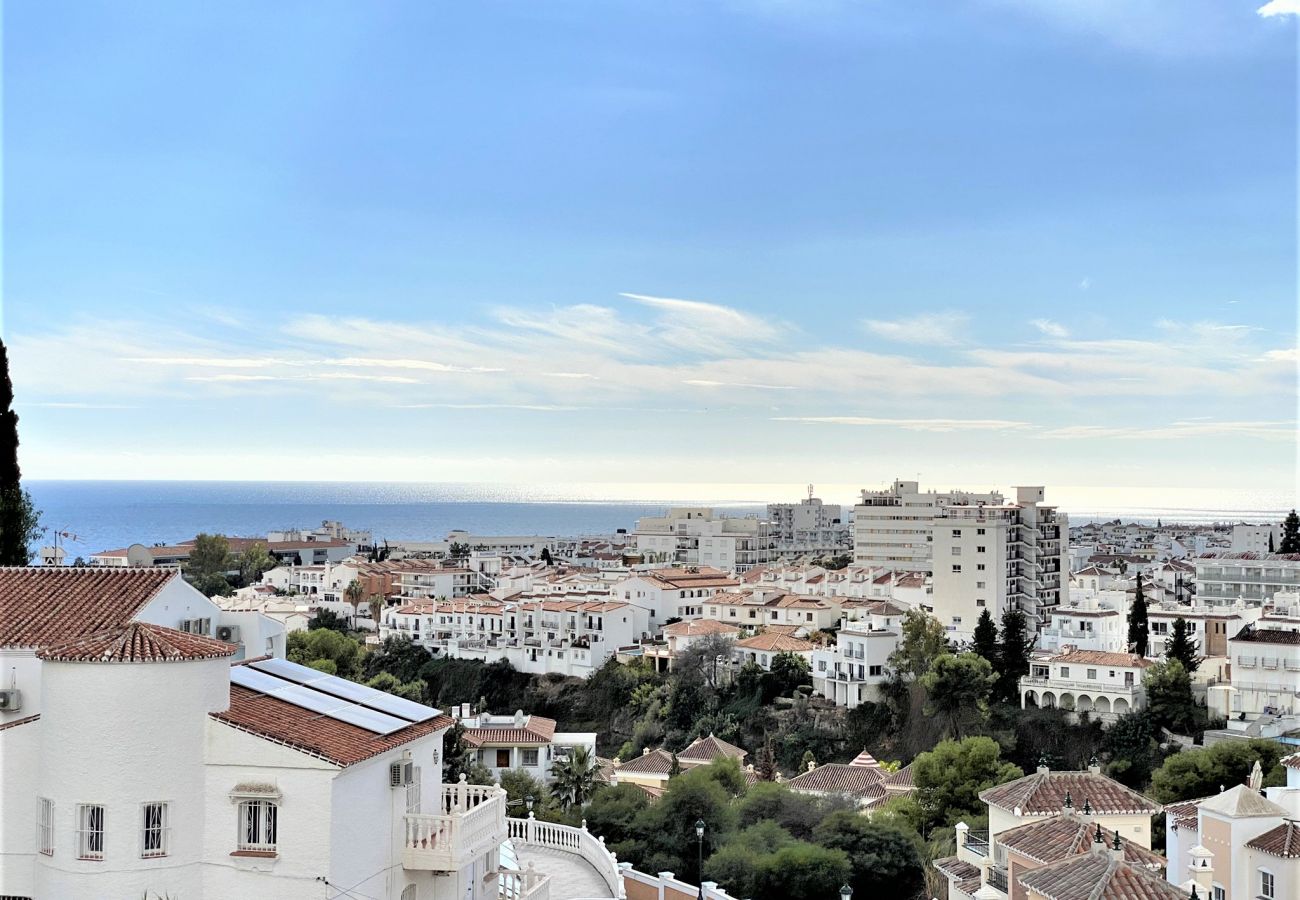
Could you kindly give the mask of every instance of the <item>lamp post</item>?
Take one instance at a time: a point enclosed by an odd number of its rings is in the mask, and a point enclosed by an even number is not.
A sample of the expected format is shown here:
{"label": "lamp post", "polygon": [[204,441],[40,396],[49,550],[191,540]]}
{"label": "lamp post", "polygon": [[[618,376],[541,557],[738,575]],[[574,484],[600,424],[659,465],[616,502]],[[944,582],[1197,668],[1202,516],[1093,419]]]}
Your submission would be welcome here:
{"label": "lamp post", "polygon": [[533,808],[535,799],[531,794],[525,797],[525,802],[526,808],[529,813],[532,813]]}
{"label": "lamp post", "polygon": [[839,893],[841,900],[851,900],[853,892],[851,886],[845,884],[840,888]]}
{"label": "lamp post", "polygon": [[706,825],[703,819],[697,819],[695,826],[695,830],[697,837],[697,852],[698,900],[704,900],[703,878],[702,865],[702,846]]}

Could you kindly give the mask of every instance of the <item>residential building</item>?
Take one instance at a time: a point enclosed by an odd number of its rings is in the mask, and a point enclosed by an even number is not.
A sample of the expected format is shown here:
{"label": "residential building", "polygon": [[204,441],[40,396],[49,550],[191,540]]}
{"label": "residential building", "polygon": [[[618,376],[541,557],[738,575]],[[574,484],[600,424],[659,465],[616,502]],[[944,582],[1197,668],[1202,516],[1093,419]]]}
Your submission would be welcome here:
{"label": "residential building", "polygon": [[1053,817],[1064,809],[1067,795],[1081,812],[1086,805],[1097,823],[1109,831],[1119,833],[1123,840],[1150,849],[1152,818],[1162,808],[1156,803],[1102,773],[1095,761],[1084,771],[1053,771],[1041,764],[1034,773],[981,792],[980,799],[988,808],[990,838],[1016,826]]}
{"label": "residential building", "polygon": [[1300,554],[1261,553],[1257,552],[1226,552],[1195,558],[1197,594],[1199,602],[1210,605],[1231,605],[1238,601],[1255,606],[1260,606],[1271,600],[1276,593],[1300,591]]}
{"label": "residential building", "polygon": [[855,565],[901,570],[931,572],[934,518],[943,506],[987,504],[1002,505],[1003,497],[999,492],[979,493],[956,491],[940,493],[932,491],[922,493],[916,481],[895,480],[890,487],[880,491],[862,490],[860,502],[853,508],[853,559]]}
{"label": "residential building", "polygon": [[842,797],[850,800],[864,811],[878,806],[894,796],[906,795],[914,789],[910,777],[910,768],[892,772],[884,770],[869,752],[864,751],[848,764],[832,763],[819,765],[811,761],[806,770],[784,782],[792,791],[822,797]]}
{"label": "residential building", "polygon": [[576,748],[585,748],[593,761],[596,757],[596,733],[557,732],[555,720],[535,715],[526,715],[520,710],[509,716],[475,713],[467,706],[451,710],[454,718],[464,726],[463,740],[477,753],[477,761],[490,770],[498,780],[504,772],[520,770],[547,785],[553,780],[552,767],[555,762],[570,757]]}
{"label": "residential building", "polygon": [[803,659],[811,666],[812,657],[817,645],[805,640],[774,630],[766,630],[750,637],[741,639],[735,642],[732,653],[733,659],[738,667],[752,662],[766,671],[770,670],[772,663],[779,654],[792,654]]}
{"label": "residential building", "polygon": [[638,649],[640,656],[651,661],[657,672],[668,672],[675,666],[677,658],[691,646],[703,638],[719,637],[737,640],[741,634],[739,627],[711,619],[696,619],[680,621],[663,627],[663,642],[642,641]]}
{"label": "residential building", "polygon": [[767,505],[767,516],[775,553],[779,555],[810,554],[832,555],[852,552],[852,537],[851,524],[839,504],[826,504],[814,496],[810,496],[796,503],[776,503]]}
{"label": "residential building", "polygon": [[1144,708],[1146,701],[1142,680],[1145,670],[1153,664],[1149,659],[1134,654],[1066,648],[1064,652],[1030,660],[1030,673],[1020,679],[1022,707],[1060,708],[1077,714],[1087,713],[1093,718],[1110,721],[1128,712]]}
{"label": "residential building", "polygon": [[1230,547],[1231,552],[1250,552],[1263,555],[1275,552],[1281,546],[1283,535],[1282,523],[1262,524],[1251,524],[1241,523],[1233,526]]}
{"label": "residential building", "polygon": [[479,572],[469,568],[453,566],[434,568],[421,565],[401,567],[392,570],[399,590],[398,598],[403,602],[461,598],[473,593],[486,590],[489,586]]}
{"label": "residential building", "polygon": [[647,563],[670,564],[676,566],[710,566],[726,571],[743,572],[771,561],[774,548],[769,523],[756,517],[732,517],[717,515],[712,508],[671,508],[665,516],[638,518],[635,531],[630,535],[634,547]]}
{"label": "residential building", "polygon": [[681,568],[651,569],[637,572],[615,583],[610,590],[613,597],[647,610],[652,628],[659,629],[670,619],[701,618],[706,601],[720,591],[739,587],[741,583],[739,579],[714,567],[688,567]]}
{"label": "residential building", "polygon": [[814,690],[837,705],[853,709],[865,702],[877,702],[880,698],[880,686],[890,677],[889,658],[898,647],[903,610],[885,602],[877,602],[861,609],[855,609],[841,623],[833,647],[816,649],[812,654],[811,669]]}
{"label": "residential building", "polygon": [[811,596],[788,593],[777,588],[745,586],[736,590],[717,591],[703,604],[701,613],[704,617],[744,628],[759,628],[767,626],[782,626],[797,630],[802,635],[834,626],[840,618],[843,604],[838,598]]}
{"label": "residential building", "polygon": [[630,783],[641,787],[653,801],[661,796],[675,767],[683,771],[699,766],[708,764],[719,758],[732,758],[743,764],[746,751],[710,735],[699,738],[675,754],[662,747],[654,749],[644,748],[642,755],[625,762],[615,760],[607,775],[612,784]]}
{"label": "residential building", "polygon": [[342,542],[351,545],[355,552],[362,552],[374,546],[372,531],[347,528],[341,521],[323,520],[320,526],[314,529],[298,528],[279,531],[268,531],[267,538],[268,542],[300,542],[317,541]]}
{"label": "residential building", "polygon": [[1034,628],[1045,626],[1068,590],[1068,569],[1065,563],[1064,536],[1068,529],[1068,518],[1053,507],[1043,505],[1044,487],[1015,487],[1015,503],[999,505],[942,505],[933,519],[933,613],[956,640],[969,640],[982,610],[988,609],[996,622],[1007,609],[1017,608],[1024,612]]}
{"label": "residential building", "polygon": [[1233,786],[1213,796],[1170,805],[1165,808],[1167,862],[1167,881],[1187,889],[1195,883],[1199,896],[1221,900],[1287,900],[1300,896],[1300,753],[1283,760],[1287,773],[1287,785],[1259,790],[1264,774],[1257,768],[1250,773],[1246,783]]}
{"label": "residential building", "polygon": [[1091,650],[1117,653],[1126,650],[1128,643],[1127,598],[1123,591],[1080,589],[1070,589],[1068,602],[1053,610],[1050,621],[1038,630],[1038,649],[1055,654],[1069,645],[1081,650]]}
{"label": "residential building", "polygon": [[1275,622],[1272,628],[1249,624],[1228,640],[1228,652],[1231,663],[1230,683],[1210,685],[1206,704],[1212,713],[1227,719],[1227,733],[1247,737],[1275,737],[1300,727],[1300,619],[1290,626]]}

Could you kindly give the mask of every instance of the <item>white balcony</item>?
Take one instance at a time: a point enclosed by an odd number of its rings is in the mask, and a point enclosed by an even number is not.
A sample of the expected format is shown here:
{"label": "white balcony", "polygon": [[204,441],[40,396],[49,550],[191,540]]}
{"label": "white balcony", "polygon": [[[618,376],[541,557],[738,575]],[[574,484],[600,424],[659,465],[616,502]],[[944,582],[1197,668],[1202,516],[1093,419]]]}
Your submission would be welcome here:
{"label": "white balcony", "polygon": [[405,833],[402,846],[404,868],[413,871],[448,872],[458,871],[477,857],[499,846],[507,838],[505,791],[497,786],[469,785],[462,780],[458,785],[445,785],[440,797],[441,812],[434,814],[408,814],[405,818]]}

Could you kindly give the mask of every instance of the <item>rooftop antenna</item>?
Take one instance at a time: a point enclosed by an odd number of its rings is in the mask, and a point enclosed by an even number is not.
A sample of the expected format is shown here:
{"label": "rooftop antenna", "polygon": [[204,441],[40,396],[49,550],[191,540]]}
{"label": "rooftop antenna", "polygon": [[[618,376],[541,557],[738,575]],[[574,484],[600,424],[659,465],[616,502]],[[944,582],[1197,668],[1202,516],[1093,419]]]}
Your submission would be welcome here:
{"label": "rooftop antenna", "polygon": [[66,529],[52,531],[53,540],[54,554],[56,561],[60,558],[60,541],[69,541],[75,543],[83,543],[82,538],[78,535]]}
{"label": "rooftop antenna", "polygon": [[807,487],[808,491],[808,496],[809,500],[813,500],[814,490],[814,485],[810,483]]}

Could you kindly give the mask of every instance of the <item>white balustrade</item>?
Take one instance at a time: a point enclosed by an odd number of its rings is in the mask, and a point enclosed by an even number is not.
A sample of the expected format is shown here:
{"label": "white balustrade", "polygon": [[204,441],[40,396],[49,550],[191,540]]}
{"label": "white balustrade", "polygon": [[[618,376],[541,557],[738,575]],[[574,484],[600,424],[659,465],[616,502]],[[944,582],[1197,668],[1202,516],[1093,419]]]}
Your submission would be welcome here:
{"label": "white balustrade", "polygon": [[506,839],[505,792],[499,787],[466,784],[464,774],[457,785],[443,785],[435,806],[442,814],[408,814],[405,818],[405,831],[403,847],[403,866],[410,870],[433,871],[456,871],[468,860],[491,849]]}
{"label": "white balustrade", "polygon": [[536,820],[533,813],[529,813],[529,817],[525,819],[512,818],[508,820],[508,833],[511,840],[523,844],[530,844],[565,851],[579,856],[596,870],[609,889],[612,897],[622,898],[626,896],[616,855],[606,848],[603,840],[588,832],[585,820],[580,828]]}

